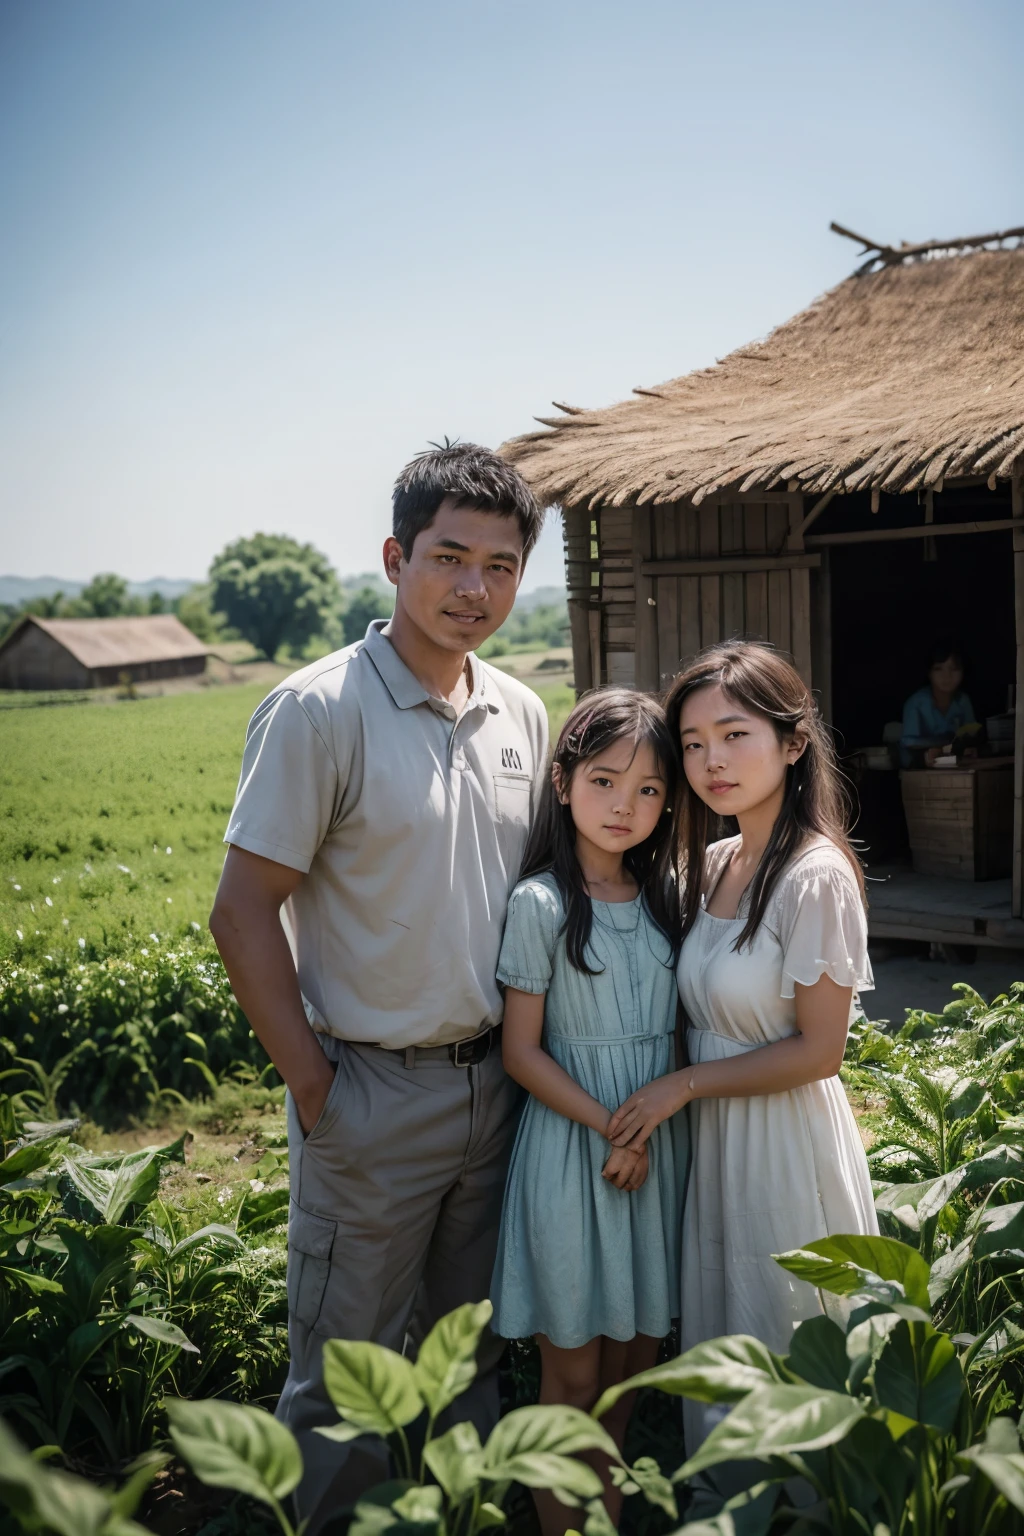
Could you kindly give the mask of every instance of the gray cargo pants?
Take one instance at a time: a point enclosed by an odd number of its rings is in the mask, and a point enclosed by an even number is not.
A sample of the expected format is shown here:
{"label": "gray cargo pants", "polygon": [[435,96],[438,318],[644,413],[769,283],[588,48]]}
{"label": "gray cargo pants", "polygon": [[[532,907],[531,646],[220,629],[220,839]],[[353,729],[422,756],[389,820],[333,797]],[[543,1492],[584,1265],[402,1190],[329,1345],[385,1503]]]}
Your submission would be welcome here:
{"label": "gray cargo pants", "polygon": [[[321,1119],[305,1138],[289,1095],[288,1108],[291,1191],[288,1266],[290,1368],[276,1414],[298,1436],[306,1472],[296,1496],[298,1514],[312,1522],[306,1536],[389,1474],[386,1447],[373,1436],[342,1445],[314,1433],[315,1426],[338,1422],[322,1381],[322,1346],[329,1338],[371,1340],[401,1352],[409,1334],[421,1338],[438,1318],[461,1304],[487,1296],[495,1253],[506,1172],[518,1118],[520,1092],[504,1072],[497,1047],[477,1066],[458,1068],[445,1056],[422,1056],[409,1068],[403,1056],[380,1048],[323,1037],[321,1044],[338,1067]],[[498,1418],[497,1363],[504,1343],[488,1333],[480,1346],[478,1379],[452,1410],[457,1419],[472,1418],[484,1436]]]}

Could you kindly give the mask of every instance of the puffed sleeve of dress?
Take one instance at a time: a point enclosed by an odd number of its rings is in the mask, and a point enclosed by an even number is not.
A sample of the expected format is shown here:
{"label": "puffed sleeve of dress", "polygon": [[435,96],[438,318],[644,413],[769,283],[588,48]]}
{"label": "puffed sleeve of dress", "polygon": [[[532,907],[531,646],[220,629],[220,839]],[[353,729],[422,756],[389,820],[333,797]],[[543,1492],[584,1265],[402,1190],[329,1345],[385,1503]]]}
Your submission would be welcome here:
{"label": "puffed sleeve of dress", "polygon": [[547,992],[551,978],[555,954],[564,921],[564,911],[554,881],[543,876],[524,881],[517,886],[510,897],[505,930],[496,973],[499,983],[525,992],[537,994]]}
{"label": "puffed sleeve of dress", "polygon": [[859,991],[873,989],[874,982],[867,950],[867,919],[858,884],[846,856],[836,847],[822,847],[805,855],[783,876],[774,924],[783,953],[781,997],[794,998],[796,983],[812,987],[825,972],[838,985]]}

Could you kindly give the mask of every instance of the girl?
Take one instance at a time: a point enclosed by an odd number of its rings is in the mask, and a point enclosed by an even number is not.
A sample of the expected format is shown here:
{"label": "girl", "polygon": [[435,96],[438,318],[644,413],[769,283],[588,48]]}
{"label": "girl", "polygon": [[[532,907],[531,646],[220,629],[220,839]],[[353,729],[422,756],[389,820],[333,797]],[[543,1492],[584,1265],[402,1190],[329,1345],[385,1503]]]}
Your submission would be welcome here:
{"label": "girl", "polygon": [[[773,1263],[772,1255],[833,1234],[878,1232],[864,1148],[838,1076],[855,991],[873,985],[867,953],[863,878],[846,830],[845,808],[831,744],[806,685],[788,662],[761,642],[731,642],[708,648],[677,679],[668,697],[667,718],[682,747],[685,784],[681,814],[685,875],[683,939],[678,965],[679,989],[688,1024],[689,1066],[636,1090],[614,1115],[608,1132],[614,1145],[639,1150],[663,1120],[690,1102],[694,1160],[684,1219],[681,1338],[683,1349],[720,1334],[745,1333],[784,1353],[797,1323],[822,1311],[826,1298]],[[690,1455],[715,1420],[704,1406],[687,1402],[683,1413]],[[735,817],[739,834],[708,845],[718,815]]]}
{"label": "girl", "polygon": [[[682,1173],[673,1127],[662,1125],[636,1149],[613,1149],[606,1138],[612,1111],[634,1090],[662,1076],[670,1067],[676,1014],[674,964],[678,919],[671,870],[675,755],[661,707],[648,697],[622,688],[587,695],[571,713],[560,734],[520,883],[512,894],[498,971],[505,993],[503,1057],[507,1072],[530,1092],[512,1156],[492,1288],[496,1332],[507,1337],[536,1336],[541,1356],[541,1403],[567,1403],[589,1409],[607,1386],[655,1363],[659,1342],[677,1313]],[[558,1536],[576,1517],[546,1492],[535,1495],[544,1536]],[[631,1405],[625,1398],[604,1423],[621,1444]],[[614,1520],[622,1495],[609,1487],[605,1501]]]}

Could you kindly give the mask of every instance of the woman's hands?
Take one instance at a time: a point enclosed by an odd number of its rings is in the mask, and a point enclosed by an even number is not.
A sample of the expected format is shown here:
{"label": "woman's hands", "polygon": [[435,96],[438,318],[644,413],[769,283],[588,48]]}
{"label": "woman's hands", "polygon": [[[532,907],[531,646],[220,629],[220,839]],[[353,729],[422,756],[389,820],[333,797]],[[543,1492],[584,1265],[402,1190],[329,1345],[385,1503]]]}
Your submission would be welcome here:
{"label": "woman's hands", "polygon": [[614,1146],[602,1171],[602,1177],[611,1182],[619,1189],[629,1193],[639,1189],[646,1180],[649,1170],[649,1153],[646,1145],[636,1149]]}
{"label": "woman's hands", "polygon": [[615,1111],[608,1125],[606,1134],[613,1147],[634,1150],[644,1148],[648,1139],[658,1125],[685,1106],[691,1098],[687,1080],[688,1073],[686,1069],[656,1079],[637,1090]]}

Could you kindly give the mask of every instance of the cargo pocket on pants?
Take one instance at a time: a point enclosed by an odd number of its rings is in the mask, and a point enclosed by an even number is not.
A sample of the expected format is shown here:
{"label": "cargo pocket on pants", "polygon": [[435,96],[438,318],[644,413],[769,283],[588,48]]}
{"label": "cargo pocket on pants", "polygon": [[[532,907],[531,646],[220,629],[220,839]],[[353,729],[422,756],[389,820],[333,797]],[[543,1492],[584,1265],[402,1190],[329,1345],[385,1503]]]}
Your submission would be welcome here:
{"label": "cargo pocket on pants", "polygon": [[289,1313],[305,1327],[312,1329],[318,1321],[329,1276],[331,1256],[336,1230],[335,1222],[306,1211],[292,1199],[289,1212],[287,1288]]}

